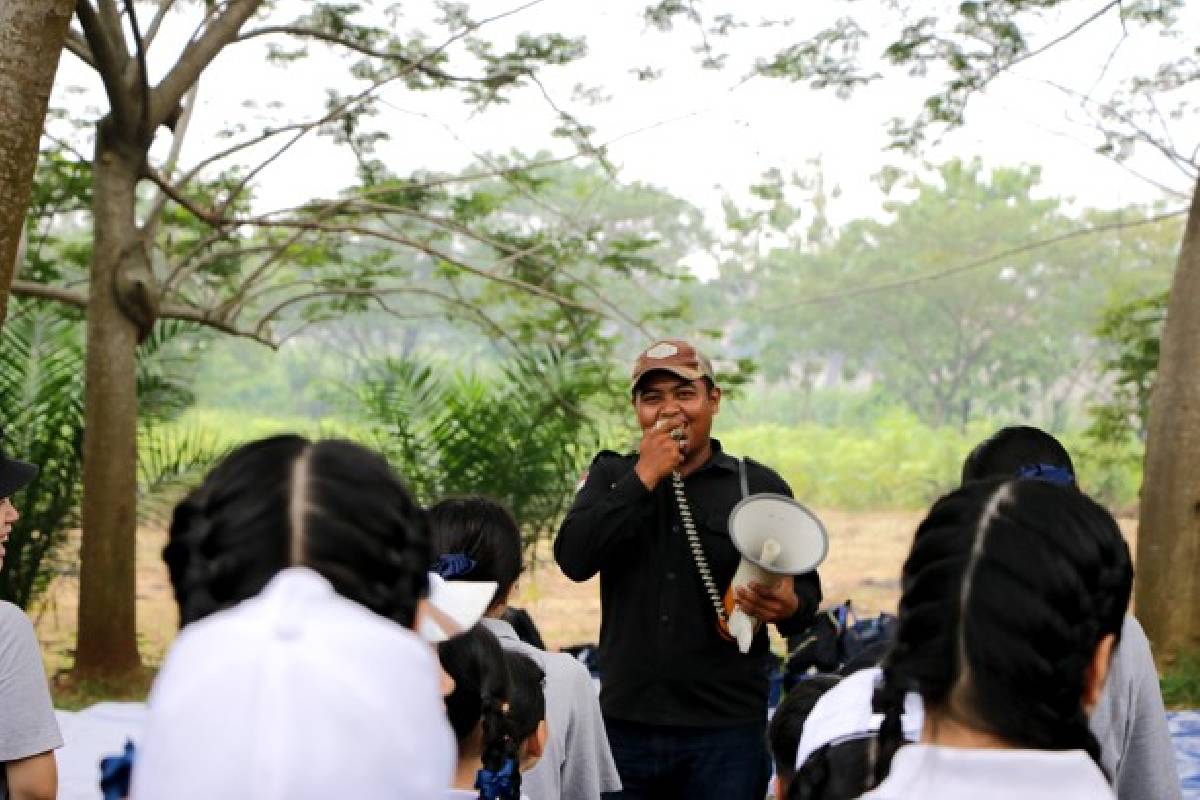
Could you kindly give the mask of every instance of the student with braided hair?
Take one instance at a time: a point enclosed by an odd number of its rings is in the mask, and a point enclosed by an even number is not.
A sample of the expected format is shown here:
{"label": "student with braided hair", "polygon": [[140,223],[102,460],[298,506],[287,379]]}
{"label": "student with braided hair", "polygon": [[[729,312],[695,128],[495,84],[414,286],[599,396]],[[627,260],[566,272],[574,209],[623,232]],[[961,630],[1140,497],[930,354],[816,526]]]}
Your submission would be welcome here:
{"label": "student with braided hair", "polygon": [[496,636],[504,650],[521,653],[534,660],[545,673],[545,698],[549,735],[544,756],[524,778],[524,791],[533,800],[599,800],[603,794],[621,790],[592,678],[585,666],[569,654],[546,652],[522,641],[506,618],[507,603],[524,568],[521,532],[511,513],[499,503],[481,496],[443,499],[428,510],[435,558],[434,571],[452,583],[463,581],[496,581],[498,588],[480,625]]}
{"label": "student with braided hair", "polygon": [[[1133,574],[1128,549],[1114,520],[1104,509],[1076,490],[1034,480],[975,481],[938,500],[918,529],[903,568],[897,639],[884,664],[882,685],[875,692],[875,710],[884,715],[871,757],[872,800],[972,798],[976,800],[1098,800],[1114,797],[1101,763],[1100,746],[1088,725],[1087,715],[1099,700],[1129,600]],[[903,746],[902,716],[908,692],[918,692],[926,709],[920,743]]]}
{"label": "student with braided hair", "polygon": [[449,785],[455,761],[454,740],[442,706],[441,671],[433,649],[412,630],[426,586],[430,552],[426,516],[382,457],[351,442],[277,436],[242,446],[229,454],[175,510],[164,554],[183,624],[151,692],[147,723],[134,766],[132,796],[142,800],[217,800],[252,797],[258,800],[314,800],[338,797],[372,800],[440,797]]}
{"label": "student with braided hair", "polygon": [[469,800],[521,800],[522,773],[531,769],[542,755],[546,739],[545,708],[542,686],[544,674],[536,664],[522,654],[503,651],[495,636],[480,625],[463,635],[440,644],[438,651],[443,668],[454,681],[454,689],[446,698],[446,712],[458,743],[458,762],[452,788],[445,797]]}
{"label": "student with braided hair", "polygon": [[[1119,800],[1181,800],[1182,793],[1156,669],[1147,636],[1134,616],[1127,613],[1103,693],[1090,718],[1091,728],[1101,745],[1103,764],[1111,776]],[[993,478],[1018,477],[1047,481],[1067,486],[1076,486],[1075,468],[1066,449],[1052,435],[1032,426],[1004,427],[978,445],[965,460],[962,472],[963,482]]]}

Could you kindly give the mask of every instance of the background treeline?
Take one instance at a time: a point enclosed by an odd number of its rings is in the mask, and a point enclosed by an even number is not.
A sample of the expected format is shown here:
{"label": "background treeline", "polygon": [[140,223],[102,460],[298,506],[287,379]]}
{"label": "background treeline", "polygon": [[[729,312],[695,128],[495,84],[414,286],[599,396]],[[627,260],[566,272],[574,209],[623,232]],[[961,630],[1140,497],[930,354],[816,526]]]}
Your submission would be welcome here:
{"label": "background treeline", "polygon": [[[626,237],[616,268],[591,275],[593,296],[639,323],[535,313],[510,294],[480,300],[493,327],[472,325],[453,309],[403,316],[363,305],[318,319],[276,350],[181,322],[159,326],[139,354],[142,517],[157,522],[181,489],[231,445],[266,433],[294,429],[361,439],[386,451],[423,498],[480,490],[501,497],[518,511],[532,540],[550,535],[594,449],[632,445],[624,365],[650,335],[680,333],[708,340],[731,386],[717,429],[727,448],[775,464],[807,503],[851,509],[917,508],[954,483],[964,453],[996,425],[1018,421],[1042,425],[1064,437],[1079,457],[1086,485],[1123,510],[1137,502],[1145,399],[1182,220],[1155,207],[1097,211],[1041,192],[1036,166],[987,169],[979,161],[953,161],[912,176],[880,175],[878,214],[836,222],[826,214],[839,192],[816,164],[806,176],[769,173],[754,188],[751,208],[726,202],[724,220],[706,219],[699,207],[650,186],[623,183],[603,168],[558,163],[536,170],[540,203],[553,204],[561,227],[585,226]],[[4,385],[0,387],[0,409],[12,433],[6,446],[44,465],[29,494],[0,581],[3,594],[27,604],[55,570],[73,570],[52,557],[66,530],[78,524],[82,415],[82,317],[60,305],[21,299],[3,331]],[[88,261],[91,234],[77,216],[59,214],[47,225],[47,206],[85,198],[88,184],[53,151],[44,155],[24,271],[66,273]],[[545,220],[526,196],[484,193],[489,213]],[[578,266],[568,249],[549,257],[565,271]],[[428,268],[399,250],[391,255],[415,273]],[[698,281],[684,263],[716,273]],[[354,243],[346,242],[336,258],[354,259]]]}

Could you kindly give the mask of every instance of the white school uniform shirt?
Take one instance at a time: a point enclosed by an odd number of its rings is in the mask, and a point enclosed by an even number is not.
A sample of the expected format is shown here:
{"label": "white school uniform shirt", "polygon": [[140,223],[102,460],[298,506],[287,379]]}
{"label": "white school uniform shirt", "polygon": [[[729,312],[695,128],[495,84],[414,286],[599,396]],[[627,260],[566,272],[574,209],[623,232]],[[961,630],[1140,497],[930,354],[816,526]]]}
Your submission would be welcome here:
{"label": "white school uniform shirt", "polygon": [[174,642],[151,692],[145,729],[133,768],[132,800],[382,800],[438,798],[450,786],[458,757],[440,689],[441,674],[434,649],[417,634],[338,594],[327,579],[306,567],[291,567],[278,573],[258,595],[186,626]]}
{"label": "white school uniform shirt", "polygon": [[863,795],[861,800],[1012,800],[1115,800],[1115,795],[1100,769],[1083,750],[1063,751],[955,748],[924,744],[912,744],[900,748],[894,757],[888,777],[875,789]]}

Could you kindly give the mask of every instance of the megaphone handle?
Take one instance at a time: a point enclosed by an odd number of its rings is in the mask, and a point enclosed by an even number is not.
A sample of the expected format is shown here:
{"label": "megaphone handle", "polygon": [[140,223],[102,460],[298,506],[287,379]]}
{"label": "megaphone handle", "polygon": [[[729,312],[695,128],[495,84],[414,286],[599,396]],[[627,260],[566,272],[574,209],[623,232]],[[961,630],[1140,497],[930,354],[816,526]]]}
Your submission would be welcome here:
{"label": "megaphone handle", "polygon": [[687,501],[682,476],[675,470],[672,474],[672,485],[690,550],[705,591],[709,598],[715,611],[719,629],[728,637],[728,620],[722,595],[717,588]]}

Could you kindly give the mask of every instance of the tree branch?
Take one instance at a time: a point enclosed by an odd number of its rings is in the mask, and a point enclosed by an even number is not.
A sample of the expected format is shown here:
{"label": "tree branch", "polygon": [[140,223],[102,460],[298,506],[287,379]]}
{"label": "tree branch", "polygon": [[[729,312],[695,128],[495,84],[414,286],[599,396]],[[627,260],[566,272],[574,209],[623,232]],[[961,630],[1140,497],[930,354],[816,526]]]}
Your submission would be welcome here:
{"label": "tree branch", "polygon": [[150,121],[155,128],[171,117],[189,88],[198,81],[200,75],[225,46],[235,40],[243,24],[258,10],[263,0],[232,0],[221,15],[217,17],[197,39],[187,45],[175,65],[152,92]]}
{"label": "tree branch", "polygon": [[[209,311],[182,305],[166,305],[159,308],[158,319],[171,319],[194,322],[232,335],[252,339],[273,348],[275,344],[270,338],[262,335],[260,331],[255,331],[242,329]],[[48,300],[81,309],[87,309],[88,297],[86,293],[72,290],[64,287],[53,286],[25,280],[15,280],[12,286],[11,293],[17,296]]]}
{"label": "tree branch", "polygon": [[273,35],[287,35],[303,38],[315,39],[371,57],[396,62],[410,68],[406,71],[418,71],[436,79],[451,82],[476,83],[487,83],[494,79],[466,76],[460,76],[449,74],[425,63],[427,56],[415,60],[405,55],[385,50],[378,50],[331,33],[315,29],[291,25],[274,25],[255,29],[243,34],[235,40],[239,43],[259,37]]}
{"label": "tree branch", "polygon": [[[199,89],[199,81],[189,89],[182,106],[182,112],[172,131],[172,143],[160,173],[163,180],[168,180],[176,168],[193,114]],[[143,220],[146,241],[153,241],[160,223],[162,213],[168,199],[165,192],[160,187]]]}
{"label": "tree branch", "polygon": [[135,78],[140,97],[139,107],[138,140],[144,140],[152,136],[153,131],[149,126],[149,105],[150,101],[149,78],[145,46],[136,12],[134,0],[125,0],[125,5],[135,46],[136,62]]}
{"label": "tree branch", "polygon": [[17,296],[48,300],[82,309],[87,309],[88,299],[86,294],[63,287],[53,286],[31,281],[18,279],[13,281],[11,293]]}
{"label": "tree branch", "polygon": [[83,34],[79,31],[69,27],[64,45],[66,49],[88,66],[95,70],[99,71],[99,67]]}
{"label": "tree branch", "polygon": [[148,51],[157,36],[166,16],[174,5],[175,0],[160,0],[159,8],[145,34],[145,46]]}
{"label": "tree branch", "polygon": [[128,94],[125,79],[129,58],[119,24],[115,32],[108,29],[102,17],[88,0],[77,0],[76,14],[104,86],[114,118],[119,126],[127,128],[134,124],[131,111],[132,99]]}

